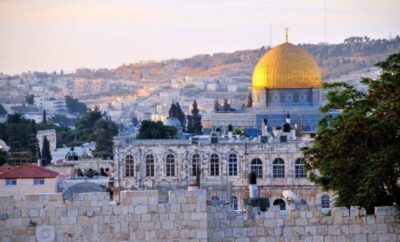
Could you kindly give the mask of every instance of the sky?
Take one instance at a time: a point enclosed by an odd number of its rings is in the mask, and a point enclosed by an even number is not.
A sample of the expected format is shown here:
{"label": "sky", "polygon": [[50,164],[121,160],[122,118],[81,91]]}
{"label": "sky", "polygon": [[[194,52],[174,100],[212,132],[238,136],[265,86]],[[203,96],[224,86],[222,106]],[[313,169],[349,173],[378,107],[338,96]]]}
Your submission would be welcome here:
{"label": "sky", "polygon": [[[119,66],[144,60],[160,60],[189,57],[198,54],[225,52],[247,49],[254,49],[271,44],[275,45],[284,41],[284,28],[289,27],[289,43],[339,43],[350,36],[368,36],[372,38],[386,38],[400,34],[400,0],[232,0],[117,0],[111,1],[91,0],[0,0],[0,73],[15,74],[27,71],[59,71],[70,72],[80,67],[95,68],[114,68]],[[326,16],[326,35],[324,30]]]}

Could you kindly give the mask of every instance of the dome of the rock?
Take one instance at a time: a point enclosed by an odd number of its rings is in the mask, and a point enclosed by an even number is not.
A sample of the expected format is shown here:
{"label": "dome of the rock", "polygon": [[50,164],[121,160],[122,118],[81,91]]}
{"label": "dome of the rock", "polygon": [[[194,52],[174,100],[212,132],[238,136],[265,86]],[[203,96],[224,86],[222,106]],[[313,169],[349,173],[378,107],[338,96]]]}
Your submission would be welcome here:
{"label": "dome of the rock", "polygon": [[261,89],[265,88],[270,89],[282,89],[305,88],[321,88],[321,76],[319,68],[313,57],[302,48],[290,43],[283,43],[273,48],[263,55],[256,65],[253,72],[252,79],[252,88]]}

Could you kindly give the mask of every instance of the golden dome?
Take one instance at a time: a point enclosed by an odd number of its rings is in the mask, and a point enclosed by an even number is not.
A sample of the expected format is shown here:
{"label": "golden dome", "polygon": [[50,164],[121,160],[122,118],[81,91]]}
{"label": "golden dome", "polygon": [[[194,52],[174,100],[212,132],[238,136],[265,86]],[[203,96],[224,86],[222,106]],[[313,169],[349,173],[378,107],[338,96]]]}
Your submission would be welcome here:
{"label": "golden dome", "polygon": [[311,55],[307,53],[304,49],[290,43],[283,43],[271,49],[259,60],[254,69],[252,77],[252,88],[259,88],[276,89],[283,88],[316,88],[321,87],[321,75],[318,66]]}

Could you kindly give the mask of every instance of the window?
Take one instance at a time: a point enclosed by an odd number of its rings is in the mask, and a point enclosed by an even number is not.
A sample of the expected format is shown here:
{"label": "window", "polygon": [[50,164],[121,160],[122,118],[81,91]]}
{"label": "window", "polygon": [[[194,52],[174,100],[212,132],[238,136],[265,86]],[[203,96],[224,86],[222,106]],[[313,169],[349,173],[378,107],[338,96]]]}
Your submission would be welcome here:
{"label": "window", "polygon": [[197,176],[197,173],[200,172],[200,155],[198,154],[194,154],[192,157],[192,176]]}
{"label": "window", "polygon": [[330,199],[328,195],[323,195],[321,198],[321,204],[323,209],[326,209],[330,207]]}
{"label": "window", "polygon": [[229,176],[236,176],[238,175],[238,171],[237,156],[236,154],[231,154],[229,155],[228,166],[229,170],[228,172]]}
{"label": "window", "polygon": [[44,178],[36,178],[34,179],[33,180],[33,185],[44,185],[45,183],[45,182]]}
{"label": "window", "polygon": [[298,158],[295,162],[295,178],[306,178],[307,176],[306,172],[304,168],[304,159]]}
{"label": "window", "polygon": [[251,172],[254,172],[255,173],[257,178],[261,178],[263,177],[262,174],[263,170],[262,161],[258,158],[256,158],[251,161]]}
{"label": "window", "polygon": [[134,165],[133,156],[131,155],[127,155],[125,158],[125,176],[128,177],[133,177],[134,175]]}
{"label": "window", "polygon": [[175,160],[174,155],[170,154],[168,154],[166,158],[166,176],[169,177],[175,176]]}
{"label": "window", "polygon": [[279,158],[278,158],[273,161],[273,178],[284,178],[285,176],[285,172],[284,170],[285,168],[283,159]]}
{"label": "window", "polygon": [[147,155],[145,161],[146,159],[146,176],[149,177],[155,176],[154,175],[154,156],[150,154],[151,155]]}
{"label": "window", "polygon": [[216,154],[212,154],[210,158],[210,176],[219,176],[219,156]]}
{"label": "window", "polygon": [[17,184],[17,180],[15,179],[6,179],[6,186],[15,186]]}
{"label": "window", "polygon": [[238,198],[235,196],[231,196],[230,202],[230,206],[235,210],[238,210]]}

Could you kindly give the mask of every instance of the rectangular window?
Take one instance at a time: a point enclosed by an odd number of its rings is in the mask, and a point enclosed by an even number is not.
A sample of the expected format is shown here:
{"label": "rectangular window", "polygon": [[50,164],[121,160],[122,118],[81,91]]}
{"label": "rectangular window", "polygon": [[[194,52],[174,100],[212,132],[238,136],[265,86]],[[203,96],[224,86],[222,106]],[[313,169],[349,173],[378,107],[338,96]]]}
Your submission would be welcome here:
{"label": "rectangular window", "polygon": [[6,179],[6,186],[15,186],[17,184],[17,180],[15,179]]}
{"label": "rectangular window", "polygon": [[33,185],[44,185],[45,181],[44,178],[37,178],[33,179]]}

